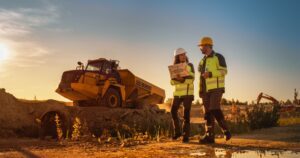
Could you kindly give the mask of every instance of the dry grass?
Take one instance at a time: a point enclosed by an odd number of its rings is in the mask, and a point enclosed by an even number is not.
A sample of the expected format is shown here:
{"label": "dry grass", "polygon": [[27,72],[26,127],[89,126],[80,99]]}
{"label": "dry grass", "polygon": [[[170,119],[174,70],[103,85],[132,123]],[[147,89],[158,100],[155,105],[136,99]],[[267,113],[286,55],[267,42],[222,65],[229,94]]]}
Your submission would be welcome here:
{"label": "dry grass", "polygon": [[291,117],[289,118],[280,118],[278,121],[279,125],[282,126],[286,126],[291,125],[300,124],[300,117]]}

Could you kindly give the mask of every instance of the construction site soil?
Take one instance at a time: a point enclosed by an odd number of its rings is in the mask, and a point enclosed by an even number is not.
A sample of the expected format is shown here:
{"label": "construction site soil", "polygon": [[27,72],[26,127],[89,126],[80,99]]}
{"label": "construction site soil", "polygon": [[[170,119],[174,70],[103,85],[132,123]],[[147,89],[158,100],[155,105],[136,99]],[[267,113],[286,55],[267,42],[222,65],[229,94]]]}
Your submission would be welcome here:
{"label": "construction site soil", "polygon": [[[156,106],[148,106],[141,109],[133,109],[98,107],[77,107],[69,106],[63,102],[53,100],[39,101],[31,101],[18,99],[1,88],[0,91],[0,157],[88,157],[243,157],[243,154],[249,157],[262,157],[268,155],[279,157],[298,157],[300,150],[300,125],[294,125],[283,127],[277,127],[253,131],[249,133],[240,135],[234,135],[232,139],[226,142],[223,138],[217,138],[215,145],[202,145],[198,143],[199,135],[191,137],[190,143],[181,143],[181,140],[173,141],[168,137],[157,135],[158,131],[171,131],[172,123],[170,114],[164,110],[160,109]],[[76,130],[73,123],[80,119],[81,133],[89,135],[91,137],[84,137],[84,135],[79,139],[73,141],[70,135]],[[57,139],[54,116],[59,116],[63,134],[66,139]],[[136,133],[148,134],[150,133],[154,134],[151,139],[147,139],[139,138],[135,139],[129,138]],[[111,134],[105,138],[101,138],[103,131],[107,131]]]}

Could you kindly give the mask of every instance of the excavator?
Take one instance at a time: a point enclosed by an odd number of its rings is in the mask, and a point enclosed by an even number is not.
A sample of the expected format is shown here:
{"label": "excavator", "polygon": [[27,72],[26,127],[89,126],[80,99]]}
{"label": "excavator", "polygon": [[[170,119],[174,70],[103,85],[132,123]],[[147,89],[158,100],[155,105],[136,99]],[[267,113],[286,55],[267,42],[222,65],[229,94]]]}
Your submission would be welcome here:
{"label": "excavator", "polygon": [[131,107],[135,108],[147,105],[154,105],[163,103],[165,98],[165,90],[154,85],[136,76],[130,71],[127,69],[119,69],[119,60],[108,60],[104,58],[101,58],[93,60],[88,60],[86,67],[82,62],[78,62],[78,65],[75,70],[65,71],[62,76],[61,80],[56,92],[66,98],[73,101],[73,105],[77,106],[104,105],[112,108],[119,107]]}
{"label": "excavator", "polygon": [[278,100],[271,96],[263,93],[262,92],[258,95],[257,100],[257,104],[259,104],[262,98],[272,101],[273,104],[280,107],[280,112],[294,111],[296,107],[292,105],[282,105]]}

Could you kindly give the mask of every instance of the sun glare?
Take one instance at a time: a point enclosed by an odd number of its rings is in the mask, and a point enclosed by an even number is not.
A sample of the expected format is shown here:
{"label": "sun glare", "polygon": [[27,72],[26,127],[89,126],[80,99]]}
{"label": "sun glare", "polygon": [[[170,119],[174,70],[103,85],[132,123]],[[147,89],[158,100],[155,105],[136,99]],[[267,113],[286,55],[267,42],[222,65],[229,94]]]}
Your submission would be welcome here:
{"label": "sun glare", "polygon": [[0,62],[2,60],[6,60],[7,59],[9,54],[7,53],[9,53],[8,50],[7,46],[1,43],[0,44]]}

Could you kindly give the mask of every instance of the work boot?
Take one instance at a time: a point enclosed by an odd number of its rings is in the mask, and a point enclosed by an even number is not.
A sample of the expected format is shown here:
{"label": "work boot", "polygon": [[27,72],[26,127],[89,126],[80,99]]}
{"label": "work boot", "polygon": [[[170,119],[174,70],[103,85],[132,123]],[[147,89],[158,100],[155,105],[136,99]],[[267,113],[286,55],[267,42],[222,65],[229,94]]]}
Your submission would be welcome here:
{"label": "work boot", "polygon": [[180,133],[178,133],[176,134],[172,137],[172,140],[176,140],[183,135]]}
{"label": "work boot", "polygon": [[183,138],[182,142],[185,143],[189,143],[189,137],[183,137]]}
{"label": "work boot", "polygon": [[214,128],[213,126],[206,126],[206,130],[205,135],[200,138],[199,143],[202,144],[210,144],[215,143],[215,139]]}
{"label": "work boot", "polygon": [[215,141],[214,137],[215,137],[214,133],[214,129],[215,123],[214,118],[211,112],[207,112],[205,117],[206,123],[205,128],[206,132],[205,130],[205,135],[200,138],[199,143],[202,144],[208,144],[215,143]]}
{"label": "work boot", "polygon": [[189,141],[190,132],[190,128],[189,125],[185,125],[183,129],[184,129],[183,135],[182,133],[183,138],[182,142],[184,143],[188,143]]}
{"label": "work boot", "polygon": [[231,135],[231,134],[227,129],[224,133],[226,140],[226,141],[230,140],[232,136]]}
{"label": "work boot", "polygon": [[207,132],[206,133],[204,136],[203,135],[201,139],[200,137],[199,143],[202,144],[211,144],[215,143],[214,134],[215,133]]}

